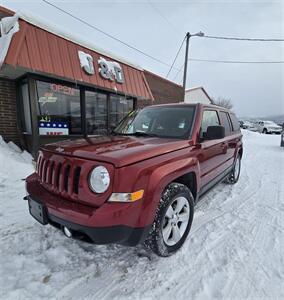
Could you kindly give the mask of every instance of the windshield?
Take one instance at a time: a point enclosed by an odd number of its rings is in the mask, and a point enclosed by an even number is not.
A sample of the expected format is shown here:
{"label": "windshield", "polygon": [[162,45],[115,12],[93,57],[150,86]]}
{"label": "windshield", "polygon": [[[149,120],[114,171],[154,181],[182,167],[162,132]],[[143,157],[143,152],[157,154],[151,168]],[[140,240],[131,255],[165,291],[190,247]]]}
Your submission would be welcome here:
{"label": "windshield", "polygon": [[277,124],[275,122],[271,121],[265,121],[264,123],[267,125],[277,126]]}
{"label": "windshield", "polygon": [[126,116],[113,132],[115,134],[127,135],[144,136],[148,136],[170,138],[188,138],[190,135],[192,125],[195,111],[195,106],[176,106],[154,107],[153,106],[138,110],[133,112]]}

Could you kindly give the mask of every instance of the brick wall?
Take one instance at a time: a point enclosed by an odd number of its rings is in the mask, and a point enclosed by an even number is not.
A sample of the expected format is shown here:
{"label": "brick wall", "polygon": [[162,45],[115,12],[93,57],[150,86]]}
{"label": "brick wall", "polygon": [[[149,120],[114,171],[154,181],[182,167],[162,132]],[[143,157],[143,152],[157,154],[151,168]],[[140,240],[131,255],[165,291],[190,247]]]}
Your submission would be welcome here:
{"label": "brick wall", "polygon": [[183,90],[182,86],[176,84],[164,78],[152,73],[148,71],[144,71],[145,76],[152,93],[155,100],[153,101],[153,105],[158,104],[183,102]]}
{"label": "brick wall", "polygon": [[17,123],[16,100],[16,85],[14,81],[12,81],[0,78],[0,134],[6,142],[11,141],[19,145],[20,143],[20,139],[19,132],[17,128]]}

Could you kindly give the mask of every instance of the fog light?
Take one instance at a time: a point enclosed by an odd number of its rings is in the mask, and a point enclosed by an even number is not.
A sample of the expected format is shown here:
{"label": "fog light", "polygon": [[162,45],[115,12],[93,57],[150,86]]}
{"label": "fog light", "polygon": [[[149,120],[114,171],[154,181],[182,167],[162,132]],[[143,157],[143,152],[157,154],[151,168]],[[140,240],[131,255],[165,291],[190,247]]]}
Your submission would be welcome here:
{"label": "fog light", "polygon": [[63,229],[63,231],[66,237],[67,236],[69,238],[73,237],[72,236],[72,233],[68,228],[64,226]]}

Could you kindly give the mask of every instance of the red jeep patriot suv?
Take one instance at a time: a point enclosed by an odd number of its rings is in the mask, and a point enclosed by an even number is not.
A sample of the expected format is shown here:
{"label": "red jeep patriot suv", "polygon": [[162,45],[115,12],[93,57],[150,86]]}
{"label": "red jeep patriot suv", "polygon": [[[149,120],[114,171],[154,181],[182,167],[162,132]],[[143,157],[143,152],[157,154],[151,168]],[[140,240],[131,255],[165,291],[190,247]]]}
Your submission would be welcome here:
{"label": "red jeep patriot suv", "polygon": [[237,182],[240,174],[241,160],[243,152],[242,139],[238,121],[233,113],[223,108],[211,105],[193,104],[171,104],[147,107],[131,113],[123,119],[110,136],[95,136],[73,141],[67,141],[46,145],[40,149],[35,173],[29,176],[26,181],[30,214],[42,224],[50,224],[63,230],[66,236],[90,241],[98,244],[117,243],[133,246],[142,242],[160,256],[169,256],[182,246],[190,230],[193,218],[195,204],[202,195],[221,180],[232,184]]}

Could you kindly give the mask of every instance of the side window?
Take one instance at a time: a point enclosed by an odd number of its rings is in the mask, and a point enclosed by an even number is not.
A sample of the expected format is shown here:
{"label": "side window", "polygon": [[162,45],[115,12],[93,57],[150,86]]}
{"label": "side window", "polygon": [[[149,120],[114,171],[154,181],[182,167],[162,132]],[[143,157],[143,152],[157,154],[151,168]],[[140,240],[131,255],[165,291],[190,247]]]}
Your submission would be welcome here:
{"label": "side window", "polygon": [[213,110],[205,110],[203,113],[200,136],[201,138],[205,138],[206,136],[207,128],[210,126],[215,126],[220,125],[219,119],[217,113],[217,111]]}
{"label": "side window", "polygon": [[240,131],[240,125],[238,120],[235,114],[231,113],[230,116],[231,121],[233,126],[233,131],[236,132]]}
{"label": "side window", "polygon": [[224,126],[225,130],[225,134],[226,136],[230,134],[232,131],[232,129],[231,122],[230,122],[228,113],[224,112],[219,112],[220,119],[221,121],[221,125]]}

